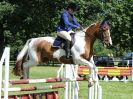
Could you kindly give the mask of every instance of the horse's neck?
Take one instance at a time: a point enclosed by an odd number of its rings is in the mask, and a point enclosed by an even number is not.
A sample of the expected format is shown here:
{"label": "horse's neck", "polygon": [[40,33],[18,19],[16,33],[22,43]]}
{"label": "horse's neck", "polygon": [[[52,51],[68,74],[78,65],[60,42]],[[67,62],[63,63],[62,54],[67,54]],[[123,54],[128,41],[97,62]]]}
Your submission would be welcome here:
{"label": "horse's neck", "polygon": [[91,34],[86,35],[88,34],[85,35],[86,49],[88,50],[87,53],[89,53],[89,59],[88,57],[89,61],[93,54],[93,46],[96,39],[95,35],[90,33]]}
{"label": "horse's neck", "polygon": [[[93,53],[93,47],[95,40],[96,40],[94,36],[89,34],[90,35],[86,35],[86,33],[82,31],[80,31],[76,33],[76,38],[78,42],[79,40],[81,44],[81,42],[85,42],[85,51],[86,49],[85,53],[86,52],[83,56],[84,58],[89,59],[92,57]],[[82,43],[82,44],[83,44],[84,43]]]}
{"label": "horse's neck", "polygon": [[87,44],[92,45],[91,47],[93,47],[93,45],[95,41],[96,40],[95,35],[90,33],[91,34],[88,34],[84,31],[78,31],[77,33],[76,31],[76,36],[80,38],[84,39]]}

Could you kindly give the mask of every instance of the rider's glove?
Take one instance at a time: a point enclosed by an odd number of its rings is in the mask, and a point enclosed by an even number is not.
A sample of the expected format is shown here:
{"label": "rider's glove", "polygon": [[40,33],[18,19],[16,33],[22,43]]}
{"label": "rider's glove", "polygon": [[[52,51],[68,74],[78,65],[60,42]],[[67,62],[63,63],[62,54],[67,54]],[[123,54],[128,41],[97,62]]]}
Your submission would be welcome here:
{"label": "rider's glove", "polygon": [[80,28],[80,30],[83,30],[84,29],[81,25]]}
{"label": "rider's glove", "polygon": [[81,26],[76,28],[78,28],[78,29],[82,30],[85,29]]}

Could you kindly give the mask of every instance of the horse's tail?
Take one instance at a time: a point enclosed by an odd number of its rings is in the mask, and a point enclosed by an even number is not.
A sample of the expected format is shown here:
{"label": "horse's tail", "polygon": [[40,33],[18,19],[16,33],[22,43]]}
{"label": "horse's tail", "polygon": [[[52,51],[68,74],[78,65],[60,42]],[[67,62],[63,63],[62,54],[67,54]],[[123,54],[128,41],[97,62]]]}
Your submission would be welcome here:
{"label": "horse's tail", "polygon": [[23,67],[23,62],[24,62],[27,56],[28,46],[31,40],[32,39],[29,39],[24,46],[20,53],[18,54],[15,66],[13,69],[13,71],[14,75],[18,76],[22,76],[23,72],[23,68],[22,65]]}

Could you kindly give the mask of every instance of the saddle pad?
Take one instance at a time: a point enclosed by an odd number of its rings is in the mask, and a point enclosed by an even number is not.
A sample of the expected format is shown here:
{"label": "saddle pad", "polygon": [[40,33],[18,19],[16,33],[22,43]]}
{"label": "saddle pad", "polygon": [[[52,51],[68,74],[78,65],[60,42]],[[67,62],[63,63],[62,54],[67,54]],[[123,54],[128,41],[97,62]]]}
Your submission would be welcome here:
{"label": "saddle pad", "polygon": [[65,41],[65,40],[59,37],[57,37],[54,41],[52,47],[55,47],[60,48],[61,44],[66,42]]}

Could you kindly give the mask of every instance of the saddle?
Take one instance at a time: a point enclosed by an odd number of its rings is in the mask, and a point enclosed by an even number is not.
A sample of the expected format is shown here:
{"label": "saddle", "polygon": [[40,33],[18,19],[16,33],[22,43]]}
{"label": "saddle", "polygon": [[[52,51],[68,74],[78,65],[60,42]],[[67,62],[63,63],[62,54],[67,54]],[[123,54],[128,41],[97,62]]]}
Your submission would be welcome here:
{"label": "saddle", "polygon": [[[61,38],[62,37],[57,36],[54,41],[52,47],[57,48],[61,48],[65,50],[66,50],[66,45],[67,47],[66,43],[67,44],[65,39]],[[70,41],[71,45],[70,43],[70,49],[71,49],[75,42],[74,35],[75,37],[75,33],[72,33],[70,34],[71,38],[71,43]]]}

